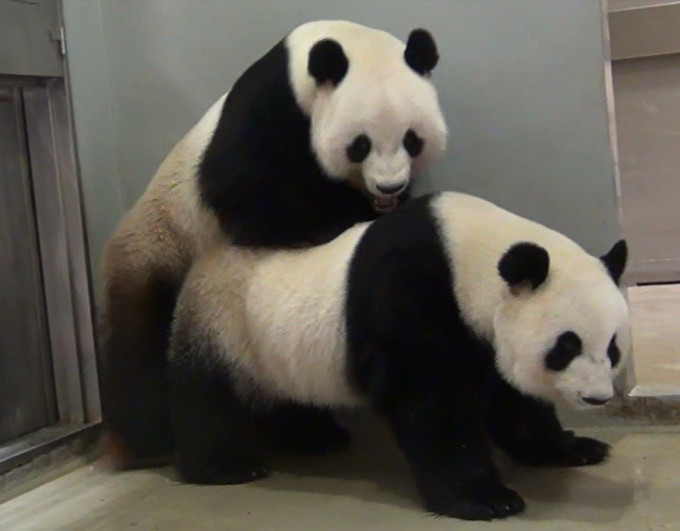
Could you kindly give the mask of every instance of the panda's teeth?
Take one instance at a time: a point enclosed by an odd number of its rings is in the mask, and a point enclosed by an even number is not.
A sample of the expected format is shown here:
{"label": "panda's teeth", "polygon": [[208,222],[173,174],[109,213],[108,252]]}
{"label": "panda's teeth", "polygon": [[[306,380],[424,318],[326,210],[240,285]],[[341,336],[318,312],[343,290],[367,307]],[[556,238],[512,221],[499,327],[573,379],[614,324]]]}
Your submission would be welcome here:
{"label": "panda's teeth", "polygon": [[376,211],[381,212],[389,212],[397,206],[398,202],[398,197],[384,197],[374,196],[374,207]]}

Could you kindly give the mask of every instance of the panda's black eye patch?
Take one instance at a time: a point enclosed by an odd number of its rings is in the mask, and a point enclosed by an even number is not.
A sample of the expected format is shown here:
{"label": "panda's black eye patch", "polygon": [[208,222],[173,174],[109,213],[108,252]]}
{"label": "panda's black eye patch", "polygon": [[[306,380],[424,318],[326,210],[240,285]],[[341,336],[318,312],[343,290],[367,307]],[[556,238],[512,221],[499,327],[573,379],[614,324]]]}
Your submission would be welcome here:
{"label": "panda's black eye patch", "polygon": [[582,350],[582,342],[578,335],[571,330],[560,335],[552,349],[546,354],[545,363],[546,368],[552,371],[561,371],[567,368],[574,358],[580,355]]}
{"label": "panda's black eye patch", "polygon": [[611,363],[612,368],[616,367],[620,361],[621,355],[620,351],[616,343],[616,335],[611,340],[608,347],[607,353]]}
{"label": "panda's black eye patch", "polygon": [[370,138],[364,134],[358,135],[346,149],[347,156],[350,161],[355,163],[359,163],[363,162],[371,151],[372,144]]}
{"label": "panda's black eye patch", "polygon": [[423,139],[418,136],[411,128],[406,133],[402,141],[403,145],[410,157],[414,158],[418,156],[422,151],[424,144]]}

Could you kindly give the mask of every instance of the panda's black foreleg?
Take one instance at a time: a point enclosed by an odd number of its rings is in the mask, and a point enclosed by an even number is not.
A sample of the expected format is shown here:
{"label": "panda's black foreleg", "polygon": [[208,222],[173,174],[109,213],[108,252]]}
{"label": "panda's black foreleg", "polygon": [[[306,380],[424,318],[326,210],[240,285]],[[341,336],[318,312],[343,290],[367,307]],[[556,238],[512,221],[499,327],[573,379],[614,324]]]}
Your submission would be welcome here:
{"label": "panda's black foreleg", "polygon": [[270,471],[262,459],[264,449],[256,428],[252,409],[241,401],[235,392],[226,372],[197,361],[206,357],[192,349],[175,349],[168,364],[171,415],[176,444],[176,466],[181,476],[185,481],[202,484],[228,484],[249,482],[268,476]]}
{"label": "panda's black foreleg", "polygon": [[597,464],[605,460],[608,456],[610,448],[608,444],[588,437],[578,437],[572,432],[563,428],[557,416],[554,406],[522,394],[507,383],[499,375],[495,375],[489,389],[487,416],[487,427],[493,441],[519,463],[534,466],[560,466],[567,467]]}
{"label": "panda's black foreleg", "polygon": [[286,403],[269,409],[259,417],[258,424],[275,450],[288,453],[299,454],[325,454],[345,450],[349,445],[351,437],[348,431],[337,423],[330,411],[310,406],[291,403]]}
{"label": "panda's black foreleg", "polygon": [[505,517],[521,512],[525,506],[523,499],[514,491],[503,484],[491,459],[490,451],[477,417],[465,408],[452,408],[431,395],[418,399],[401,399],[390,405],[384,413],[410,465],[426,509],[436,514],[471,520],[488,520]]}

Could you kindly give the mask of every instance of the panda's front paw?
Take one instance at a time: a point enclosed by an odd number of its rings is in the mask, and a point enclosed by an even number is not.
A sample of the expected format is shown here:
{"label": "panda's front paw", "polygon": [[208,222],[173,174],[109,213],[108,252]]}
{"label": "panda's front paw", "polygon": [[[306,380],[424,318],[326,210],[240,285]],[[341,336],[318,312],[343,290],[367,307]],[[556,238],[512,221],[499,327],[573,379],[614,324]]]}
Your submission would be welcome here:
{"label": "panda's front paw", "polygon": [[520,513],[525,509],[525,501],[514,491],[495,480],[467,486],[457,490],[432,491],[424,495],[426,509],[436,515],[453,517],[466,520],[483,520],[487,521],[499,518],[503,518]]}
{"label": "panda's front paw", "polygon": [[557,464],[563,466],[581,466],[597,464],[606,460],[609,455],[610,449],[610,445],[595,439],[587,437],[572,437],[566,451],[563,456],[562,462]]}
{"label": "panda's front paw", "polygon": [[578,437],[571,431],[564,431],[560,437],[549,441],[545,441],[540,445],[524,448],[522,452],[517,452],[512,456],[520,463],[532,466],[574,467],[598,464],[607,459],[610,449],[608,444],[589,437]]}

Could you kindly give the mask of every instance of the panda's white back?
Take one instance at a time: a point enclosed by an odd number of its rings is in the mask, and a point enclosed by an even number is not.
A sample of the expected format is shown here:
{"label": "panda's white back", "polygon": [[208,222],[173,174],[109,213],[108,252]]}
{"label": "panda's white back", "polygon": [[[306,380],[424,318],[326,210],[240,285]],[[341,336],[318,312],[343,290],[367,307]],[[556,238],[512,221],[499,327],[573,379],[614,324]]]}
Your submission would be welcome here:
{"label": "panda's white back", "polygon": [[196,177],[201,156],[213,134],[219,120],[228,93],[221,96],[206,112],[203,116],[166,157],[150,184],[145,196],[158,202],[162,198],[167,204],[167,211],[175,213],[174,221],[183,233],[197,237],[197,252],[214,243],[218,231],[215,223],[199,200],[198,181]]}
{"label": "panda's white back", "polygon": [[347,274],[353,250],[368,225],[362,224],[347,231],[329,244],[306,250],[274,252],[224,248],[217,259],[212,258],[204,265],[199,264],[190,275],[187,290],[201,300],[196,306],[201,312],[198,321],[209,326],[208,335],[217,338],[218,355],[224,357],[243,393],[254,383],[261,394],[321,405],[355,405],[361,401],[348,383],[346,365],[346,339],[344,310]]}
{"label": "panda's white back", "polygon": [[158,259],[156,248],[164,249],[162,255],[164,260],[171,261],[172,257],[167,249],[181,248],[183,252],[198,253],[211,246],[222,237],[216,220],[200,202],[196,175],[200,158],[217,125],[227,93],[212,105],[195,125],[173,148],[163,161],[142,196],[122,219],[117,230],[118,240],[124,241],[126,246],[139,248],[139,252],[148,254],[145,260],[141,255],[135,259],[141,263]]}

